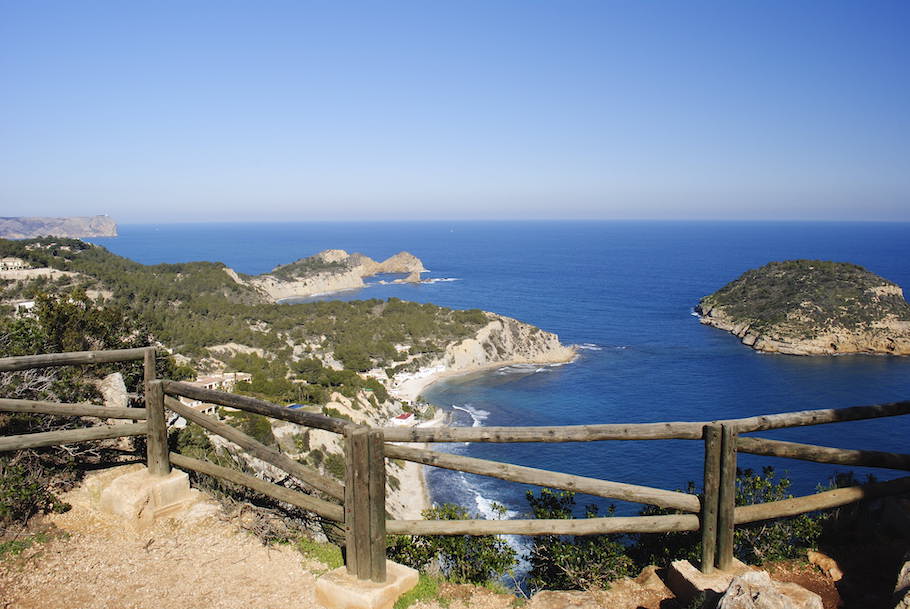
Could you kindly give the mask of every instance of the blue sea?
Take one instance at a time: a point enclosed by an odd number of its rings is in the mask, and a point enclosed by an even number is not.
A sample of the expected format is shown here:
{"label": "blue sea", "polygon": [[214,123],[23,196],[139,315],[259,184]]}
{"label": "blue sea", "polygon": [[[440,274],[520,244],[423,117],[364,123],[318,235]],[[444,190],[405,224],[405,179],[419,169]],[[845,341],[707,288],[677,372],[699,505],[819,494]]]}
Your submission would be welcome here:
{"label": "blue sea", "polygon": [[[147,264],[201,260],[221,261],[242,273],[257,274],[330,247],[358,251],[379,260],[405,249],[421,258],[435,282],[418,285],[376,285],[328,297],[346,300],[395,297],[457,308],[479,308],[509,315],[558,334],[563,342],[579,345],[581,357],[570,365],[547,367],[512,367],[436,383],[424,397],[451,411],[459,425],[549,425],[718,419],[806,409],[840,407],[910,399],[910,358],[873,356],[801,357],[761,354],[741,345],[733,335],[700,324],[692,311],[698,300],[749,270],[774,260],[804,258],[854,262],[910,290],[910,223],[631,222],[416,222],[412,223],[303,223],[123,225],[117,238],[92,240],[116,253]],[[702,444],[691,440],[573,444],[461,444],[442,447],[451,452],[612,480],[675,489],[702,478]],[[839,447],[908,452],[910,416],[767,432],[761,436]],[[488,516],[493,501],[515,513],[527,512],[524,486],[432,468],[427,474],[435,502],[456,502]],[[739,455],[743,467],[773,465],[792,479],[794,494],[807,494],[844,467]],[[860,476],[897,477],[896,472],[852,468]],[[579,496],[579,504],[594,502],[606,509],[606,502]],[[618,513],[634,513],[637,506],[618,505]]]}

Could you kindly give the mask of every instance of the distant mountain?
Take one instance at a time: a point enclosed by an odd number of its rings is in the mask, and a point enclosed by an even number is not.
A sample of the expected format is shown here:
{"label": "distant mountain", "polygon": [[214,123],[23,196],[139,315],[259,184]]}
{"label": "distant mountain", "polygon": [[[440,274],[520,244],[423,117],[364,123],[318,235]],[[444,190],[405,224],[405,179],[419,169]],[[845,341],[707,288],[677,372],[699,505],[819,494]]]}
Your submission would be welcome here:
{"label": "distant mountain", "polygon": [[19,239],[49,236],[71,238],[102,237],[117,237],[117,227],[116,222],[106,215],[56,218],[44,217],[0,217],[0,238]]}

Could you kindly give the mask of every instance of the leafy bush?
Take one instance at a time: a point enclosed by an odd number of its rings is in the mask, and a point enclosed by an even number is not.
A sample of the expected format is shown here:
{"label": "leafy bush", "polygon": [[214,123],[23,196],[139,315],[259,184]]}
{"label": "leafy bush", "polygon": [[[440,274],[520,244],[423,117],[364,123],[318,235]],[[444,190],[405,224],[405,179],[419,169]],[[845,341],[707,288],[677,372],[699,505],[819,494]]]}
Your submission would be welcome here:
{"label": "leafy bush", "polygon": [[71,506],[63,502],[50,491],[48,483],[52,473],[46,471],[38,460],[29,458],[21,453],[11,458],[0,456],[0,530],[14,523],[24,523],[35,514],[53,512],[61,513],[68,510]]}
{"label": "leafy bush", "polygon": [[[764,521],[736,526],[734,538],[734,552],[739,559],[745,562],[754,563],[791,558],[804,555],[807,548],[817,547],[818,540],[822,532],[822,525],[827,516],[819,513],[809,513],[786,518]],[[744,505],[769,502],[792,498],[788,492],[791,482],[788,478],[775,479],[776,475],[773,467],[765,467],[760,475],[749,469],[737,471],[736,492],[736,505]]]}
{"label": "leafy bush", "polygon": [[[799,557],[804,555],[807,548],[817,547],[823,524],[828,517],[826,513],[809,513],[791,517],[737,525],[734,537],[734,555],[744,562],[753,563]],[[665,566],[676,560],[689,560],[695,562],[700,560],[700,531],[654,534],[637,534],[632,536],[633,542],[628,551],[640,567],[650,564]],[[790,498],[788,491],[791,483],[787,478],[776,479],[774,467],[765,467],[760,474],[751,469],[737,470],[735,505],[739,506],[780,500]],[[647,506],[641,511],[641,515],[657,515],[682,513],[675,510]],[[694,492],[694,483],[689,482],[688,492]]]}
{"label": "leafy bush", "polygon": [[[390,538],[387,552],[388,558],[417,569],[425,569],[432,561],[436,561],[442,574],[449,580],[458,583],[483,584],[513,570],[516,560],[516,551],[498,536],[441,535],[437,536],[396,536]],[[438,520],[465,520],[471,517],[465,508],[452,504],[444,504],[426,510],[421,514],[425,519]]]}
{"label": "leafy bush", "polygon": [[[609,588],[609,582],[631,574],[633,562],[616,536],[612,535],[572,536],[545,535],[534,538],[532,548],[528,558],[531,565],[529,580],[532,589],[578,589]],[[572,519],[575,505],[574,493],[570,491],[556,491],[544,488],[536,496],[533,491],[527,491],[527,498],[536,519]],[[597,506],[587,506],[586,517],[597,517]]]}
{"label": "leafy bush", "polygon": [[277,446],[277,442],[273,433],[269,418],[259,415],[242,411],[229,411],[223,410],[225,417],[225,422],[267,446]]}

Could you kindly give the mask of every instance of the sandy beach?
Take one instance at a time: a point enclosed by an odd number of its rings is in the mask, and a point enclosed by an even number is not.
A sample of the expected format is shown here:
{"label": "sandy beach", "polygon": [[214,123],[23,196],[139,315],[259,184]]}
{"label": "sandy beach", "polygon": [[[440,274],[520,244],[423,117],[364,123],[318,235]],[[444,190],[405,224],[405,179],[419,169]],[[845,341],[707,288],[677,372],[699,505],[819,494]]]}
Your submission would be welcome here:
{"label": "sandy beach", "polygon": [[[441,364],[423,368],[414,373],[400,377],[389,389],[390,393],[401,401],[414,403],[428,387],[440,380],[515,365],[549,365],[570,363],[578,357],[577,351],[573,347],[551,357],[540,358],[536,361],[520,360],[510,360],[491,362],[456,368],[447,368]],[[411,462],[405,462],[404,467],[394,472],[400,483],[399,491],[390,497],[392,504],[389,509],[398,519],[421,519],[423,511],[432,506],[425,473],[425,466]],[[434,427],[446,425],[447,412],[437,407],[433,420],[420,423],[417,427]],[[419,448],[433,448],[426,444],[407,444]]]}
{"label": "sandy beach", "polygon": [[[418,463],[406,461],[403,467],[392,472],[396,477],[400,484],[399,490],[389,496],[389,510],[396,518],[405,519],[423,519],[422,512],[432,506],[425,474],[425,466]],[[446,423],[447,413],[441,409],[436,409],[433,419],[419,423],[416,427],[435,427],[442,426]],[[406,445],[418,448],[429,448],[428,444],[418,443],[410,443]]]}
{"label": "sandy beach", "polygon": [[393,383],[389,389],[390,393],[400,400],[408,402],[415,402],[424,391],[433,384],[441,380],[514,365],[547,365],[571,363],[577,359],[578,354],[574,347],[567,347],[566,353],[535,361],[517,359],[484,363],[461,368],[447,368],[441,364],[431,367],[422,368],[417,372],[407,375],[400,375],[400,379]]}

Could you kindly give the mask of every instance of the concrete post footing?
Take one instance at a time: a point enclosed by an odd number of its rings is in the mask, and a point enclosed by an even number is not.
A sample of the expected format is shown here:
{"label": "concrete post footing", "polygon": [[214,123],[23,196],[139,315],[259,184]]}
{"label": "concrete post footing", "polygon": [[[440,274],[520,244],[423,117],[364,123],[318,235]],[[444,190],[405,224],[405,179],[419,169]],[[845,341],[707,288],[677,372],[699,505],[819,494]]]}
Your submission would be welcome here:
{"label": "concrete post footing", "polygon": [[687,560],[673,561],[667,571],[666,584],[682,604],[688,603],[702,593],[707,601],[717,601],[729,586],[733,578],[754,569],[734,558],[731,568],[727,572],[718,569],[709,574],[704,574]]}
{"label": "concrete post footing", "polygon": [[187,474],[179,470],[173,470],[166,476],[153,476],[144,467],[112,479],[100,492],[100,507],[102,511],[120,516],[140,528],[151,525],[156,519],[173,515],[193,505],[199,499],[199,492],[190,488]]}
{"label": "concrete post footing", "polygon": [[321,576],[316,582],[316,599],[319,604],[327,609],[391,609],[398,598],[417,585],[419,576],[417,570],[386,560],[387,575],[385,584],[360,580],[348,573],[346,567],[337,568]]}

